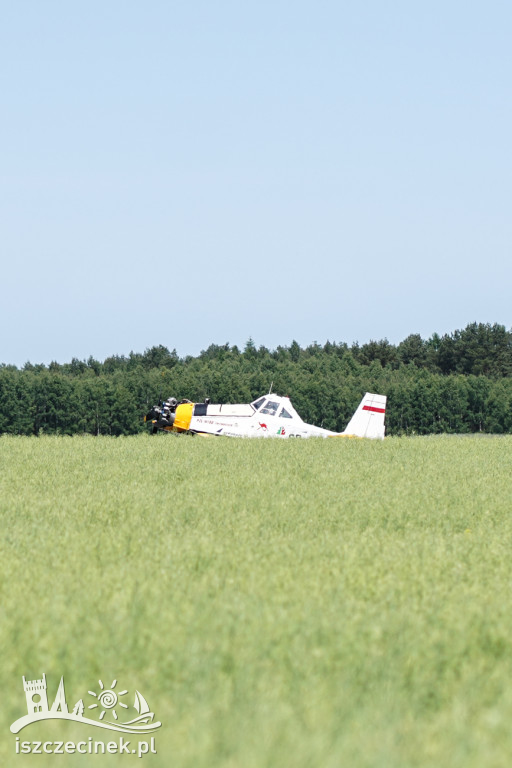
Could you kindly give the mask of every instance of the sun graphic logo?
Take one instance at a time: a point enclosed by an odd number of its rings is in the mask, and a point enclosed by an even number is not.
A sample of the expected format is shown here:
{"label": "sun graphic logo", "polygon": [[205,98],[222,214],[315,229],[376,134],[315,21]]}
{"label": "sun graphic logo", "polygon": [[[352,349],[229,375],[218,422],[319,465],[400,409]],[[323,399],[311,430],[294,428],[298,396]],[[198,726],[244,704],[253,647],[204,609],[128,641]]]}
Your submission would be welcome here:
{"label": "sun graphic logo", "polygon": [[102,720],[108,710],[112,710],[112,715],[116,721],[118,717],[115,707],[118,706],[128,709],[128,705],[120,701],[119,697],[128,693],[127,690],[116,692],[114,690],[117,684],[117,680],[114,680],[111,684],[110,689],[106,689],[101,679],[98,681],[101,691],[99,694],[92,691],[87,691],[90,695],[98,699],[98,703],[94,703],[88,706],[89,709],[101,708],[99,719]]}

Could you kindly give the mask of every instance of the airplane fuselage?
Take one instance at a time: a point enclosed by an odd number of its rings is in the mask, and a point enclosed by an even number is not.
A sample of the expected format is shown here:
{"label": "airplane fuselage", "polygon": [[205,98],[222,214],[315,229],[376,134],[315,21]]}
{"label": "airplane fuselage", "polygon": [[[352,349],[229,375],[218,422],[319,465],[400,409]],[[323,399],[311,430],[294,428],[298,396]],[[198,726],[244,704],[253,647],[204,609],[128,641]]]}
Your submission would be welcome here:
{"label": "airplane fuselage", "polygon": [[[192,415],[189,429],[198,432],[235,437],[276,437],[285,438],[325,437],[336,434],[328,430],[307,424],[297,415],[290,414],[290,405],[288,401],[288,408],[281,409],[290,416],[255,411],[252,406],[208,406],[208,412],[203,415]],[[269,402],[274,402],[279,399],[275,398]],[[252,408],[252,412],[248,412],[248,408]],[[288,398],[278,398],[284,401]]]}

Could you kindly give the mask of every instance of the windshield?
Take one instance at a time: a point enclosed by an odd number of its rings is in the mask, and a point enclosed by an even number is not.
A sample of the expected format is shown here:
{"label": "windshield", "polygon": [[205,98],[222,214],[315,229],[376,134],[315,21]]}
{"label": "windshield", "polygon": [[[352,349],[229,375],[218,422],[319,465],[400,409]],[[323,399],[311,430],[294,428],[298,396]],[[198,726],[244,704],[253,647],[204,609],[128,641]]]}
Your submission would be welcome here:
{"label": "windshield", "polygon": [[278,407],[278,403],[274,402],[275,401],[268,400],[265,405],[261,410],[260,412],[263,414],[272,415],[272,416],[276,415]]}

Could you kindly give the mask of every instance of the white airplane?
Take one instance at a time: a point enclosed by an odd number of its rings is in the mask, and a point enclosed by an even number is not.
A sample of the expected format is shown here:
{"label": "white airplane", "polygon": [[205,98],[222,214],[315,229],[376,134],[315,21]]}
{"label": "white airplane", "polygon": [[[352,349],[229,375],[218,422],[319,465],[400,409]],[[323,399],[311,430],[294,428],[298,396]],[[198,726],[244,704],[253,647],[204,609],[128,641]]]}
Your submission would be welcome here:
{"label": "white airplane", "polygon": [[176,398],[170,398],[163,403],[153,407],[143,420],[153,423],[153,434],[159,430],[179,432],[187,432],[204,435],[223,435],[231,437],[269,437],[292,438],[323,437],[351,437],[383,439],[385,435],[385,421],[386,397],[382,395],[366,393],[343,433],[338,433],[305,423],[292,405],[289,398],[271,394],[260,397],[250,404],[240,404],[212,405],[207,397],[203,403],[195,403],[185,400],[178,404]]}

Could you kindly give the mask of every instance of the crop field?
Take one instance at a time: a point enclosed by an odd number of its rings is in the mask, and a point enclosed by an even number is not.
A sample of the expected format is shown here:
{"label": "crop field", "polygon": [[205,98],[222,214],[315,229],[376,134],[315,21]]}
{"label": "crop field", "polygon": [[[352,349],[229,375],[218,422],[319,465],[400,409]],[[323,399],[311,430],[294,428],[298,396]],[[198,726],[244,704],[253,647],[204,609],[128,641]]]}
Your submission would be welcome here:
{"label": "crop field", "polygon": [[[0,685],[0,766],[147,765],[175,768],[409,768],[417,766],[479,768],[510,767],[512,755],[512,436],[389,438],[382,442],[350,440],[239,440],[140,435],[135,437],[0,437]],[[142,693],[162,727],[154,733],[156,754],[18,755],[10,724],[28,713],[22,679],[39,679],[46,673],[50,706],[63,675],[69,711],[82,698],[89,718],[92,694],[118,681],[116,690],[133,712],[135,690]],[[119,734],[67,720],[48,720],[26,726],[18,735],[21,741],[119,741]]]}

